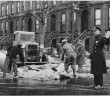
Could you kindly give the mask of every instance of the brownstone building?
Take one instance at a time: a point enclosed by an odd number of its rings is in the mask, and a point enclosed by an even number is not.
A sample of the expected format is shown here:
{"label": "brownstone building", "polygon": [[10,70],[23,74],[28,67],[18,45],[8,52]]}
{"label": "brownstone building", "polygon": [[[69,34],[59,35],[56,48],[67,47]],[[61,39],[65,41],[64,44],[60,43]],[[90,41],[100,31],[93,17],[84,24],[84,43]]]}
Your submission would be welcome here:
{"label": "brownstone building", "polygon": [[36,15],[36,17],[40,18],[40,16],[42,16],[41,10],[43,9],[46,10],[50,9],[52,10],[44,21],[45,21],[46,32],[45,37],[45,41],[46,45],[49,44],[51,44],[53,39],[55,40],[55,39],[59,40],[60,38],[64,38],[72,34],[70,40],[73,41],[82,33],[87,29],[89,30],[89,34],[85,35],[83,39],[85,43],[86,50],[89,50],[91,41],[90,39],[93,34],[92,35],[93,31],[92,30],[94,26],[99,26],[102,30],[102,34],[104,33],[106,29],[110,28],[110,2],[108,1],[5,1],[0,3],[0,40],[4,41],[6,39],[2,39],[8,37],[9,34],[12,34],[9,36],[12,36],[14,31],[20,30],[23,31],[32,31],[36,33],[36,39],[37,41],[40,33],[41,33],[42,29],[41,23],[29,13],[28,14],[28,10],[29,10]]}

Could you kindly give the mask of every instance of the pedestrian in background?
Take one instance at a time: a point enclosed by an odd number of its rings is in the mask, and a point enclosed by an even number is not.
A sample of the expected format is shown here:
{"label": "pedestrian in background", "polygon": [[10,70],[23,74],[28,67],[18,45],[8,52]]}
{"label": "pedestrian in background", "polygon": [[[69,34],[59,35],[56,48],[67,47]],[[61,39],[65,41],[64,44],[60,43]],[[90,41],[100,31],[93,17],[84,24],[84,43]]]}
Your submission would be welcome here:
{"label": "pedestrian in background", "polygon": [[103,85],[103,74],[106,73],[107,73],[106,64],[104,50],[104,45],[108,45],[109,44],[109,40],[110,32],[107,32],[104,38],[104,36],[101,36],[101,29],[98,27],[94,27],[94,36],[95,34],[94,42],[92,48],[93,46],[91,53],[90,52],[91,66],[91,74],[95,75],[94,76],[94,85],[91,87],[95,87],[97,89],[101,88]]}
{"label": "pedestrian in background", "polygon": [[83,44],[82,40],[79,39],[78,44],[76,50],[76,64],[78,64],[78,73],[81,73],[83,67],[82,67],[85,63],[85,59],[86,53],[85,52],[85,48]]}
{"label": "pedestrian in background", "polygon": [[60,61],[63,61],[64,55],[66,55],[65,62],[64,67],[65,65],[65,71],[66,71],[68,75],[69,71],[68,73],[68,66],[69,68],[70,64],[73,71],[73,77],[76,77],[75,71],[76,67],[75,69],[76,64],[76,60],[75,47],[71,44],[66,42],[68,41],[65,39],[63,40],[62,41],[63,51],[62,56],[62,60]]}
{"label": "pedestrian in background", "polygon": [[63,38],[61,38],[59,42],[57,44],[57,50],[58,58],[61,58],[62,53],[63,49],[62,46],[62,42]]}

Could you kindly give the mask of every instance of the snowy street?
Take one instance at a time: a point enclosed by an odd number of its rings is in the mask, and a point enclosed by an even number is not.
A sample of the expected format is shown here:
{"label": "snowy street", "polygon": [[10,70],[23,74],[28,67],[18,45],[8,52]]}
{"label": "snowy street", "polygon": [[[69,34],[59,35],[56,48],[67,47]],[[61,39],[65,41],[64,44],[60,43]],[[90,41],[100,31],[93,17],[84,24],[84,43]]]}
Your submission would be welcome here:
{"label": "snowy street", "polygon": [[[57,71],[53,71],[52,68],[55,68],[58,64],[60,61],[60,59],[58,58],[53,57],[49,56],[49,62],[53,62],[57,64],[34,65],[27,65],[30,67],[25,66],[23,67],[19,67],[18,70],[19,78],[17,79],[13,79],[13,74],[7,73],[7,78],[5,81],[2,77],[3,74],[2,71],[5,55],[5,54],[1,52],[2,56],[0,58],[1,61],[0,66],[1,70],[0,75],[0,88],[1,86],[0,94],[3,95],[8,95],[6,94],[15,95],[13,94],[20,95],[27,95],[25,94],[32,95],[53,95],[62,95],[67,94],[71,95],[73,94],[80,95],[84,95],[88,94],[93,95],[100,94],[98,95],[102,94],[106,95],[110,94],[110,69],[108,69],[108,73],[106,74],[104,74],[104,88],[103,88],[99,90],[94,89],[89,87],[92,83],[93,85],[93,76],[94,75],[90,74],[90,60],[86,58],[86,64],[84,64],[83,68],[82,73],[78,73],[76,72],[76,78],[74,78],[72,72],[71,67],[69,68],[69,72],[70,72],[68,76],[71,78],[69,79],[65,79],[61,80],[61,75],[66,76],[67,76],[66,72],[64,70],[64,63],[61,63],[57,68],[56,67]],[[110,67],[110,61],[109,59],[105,62],[107,62],[107,66]],[[78,67],[77,69],[78,66],[76,65],[76,70],[77,72]]]}

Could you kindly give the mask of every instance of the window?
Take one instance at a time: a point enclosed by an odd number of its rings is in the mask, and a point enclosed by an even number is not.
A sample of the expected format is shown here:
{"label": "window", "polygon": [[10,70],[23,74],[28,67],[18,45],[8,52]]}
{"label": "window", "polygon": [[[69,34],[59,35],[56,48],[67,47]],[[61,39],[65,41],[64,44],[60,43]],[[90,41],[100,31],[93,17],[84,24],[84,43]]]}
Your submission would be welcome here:
{"label": "window", "polygon": [[108,25],[110,29],[110,7],[109,9],[109,25]]}
{"label": "window", "polygon": [[1,22],[1,35],[3,35],[3,22]]}
{"label": "window", "polygon": [[19,14],[20,10],[20,2],[17,2],[17,11]]}
{"label": "window", "polygon": [[8,30],[8,22],[6,22],[6,23],[5,27],[6,25],[5,34],[7,34]]}
{"label": "window", "polygon": [[23,9],[21,10],[25,11],[25,1],[23,1],[23,6],[22,4]]}
{"label": "window", "polygon": [[4,13],[4,6],[2,6],[2,12],[1,14],[3,17]]}
{"label": "window", "polygon": [[36,32],[38,32],[39,26],[39,22],[40,21],[36,20]]}
{"label": "window", "polygon": [[45,26],[47,29],[47,18],[45,18]]}
{"label": "window", "polygon": [[12,4],[12,14],[14,14],[14,4]]}
{"label": "window", "polygon": [[74,19],[73,17],[74,23],[76,23],[76,12],[73,13],[74,17],[73,15]]}
{"label": "window", "polygon": [[100,25],[101,23],[101,9],[96,9],[95,12],[95,25]]}
{"label": "window", "polygon": [[8,13],[9,7],[7,3],[6,8],[6,15],[8,15]]}
{"label": "window", "polygon": [[33,1],[30,1],[30,9],[33,9]]}
{"label": "window", "polygon": [[48,4],[47,6],[47,2],[44,7],[47,8]]}
{"label": "window", "polygon": [[71,15],[73,15],[73,26],[72,26],[72,21],[71,24],[71,29],[72,31],[72,27],[75,27],[74,28],[75,31],[77,28],[77,13],[75,12]]}
{"label": "window", "polygon": [[65,26],[66,28],[65,24],[65,19],[66,21],[65,17],[65,14],[62,14],[61,21],[61,31],[65,31]]}
{"label": "window", "polygon": [[56,1],[53,0],[53,5],[56,5]]}
{"label": "window", "polygon": [[19,20],[16,20],[16,31],[20,30],[19,29]]}
{"label": "window", "polygon": [[39,2],[37,0],[37,7],[36,5],[37,9],[41,8],[39,6]]}
{"label": "window", "polygon": [[25,19],[23,19],[22,22],[22,29],[24,32],[25,28]]}

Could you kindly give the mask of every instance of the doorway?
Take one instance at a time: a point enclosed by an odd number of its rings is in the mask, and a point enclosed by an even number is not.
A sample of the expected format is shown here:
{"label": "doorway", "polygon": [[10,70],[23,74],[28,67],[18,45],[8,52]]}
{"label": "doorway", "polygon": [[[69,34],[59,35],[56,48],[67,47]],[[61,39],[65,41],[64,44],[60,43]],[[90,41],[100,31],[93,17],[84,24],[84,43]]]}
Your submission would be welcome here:
{"label": "doorway", "polygon": [[89,52],[89,39],[88,37],[85,41],[85,50]]}
{"label": "doorway", "polygon": [[52,42],[52,47],[56,48],[57,44],[57,39],[53,39]]}
{"label": "doorway", "polygon": [[13,33],[13,23],[14,22],[10,21],[10,33]]}
{"label": "doorway", "polygon": [[32,19],[30,17],[28,20],[28,31],[31,32],[32,30]]}
{"label": "doorway", "polygon": [[81,33],[85,31],[84,30],[88,29],[88,12],[89,14],[88,10],[83,10],[81,16]]}

